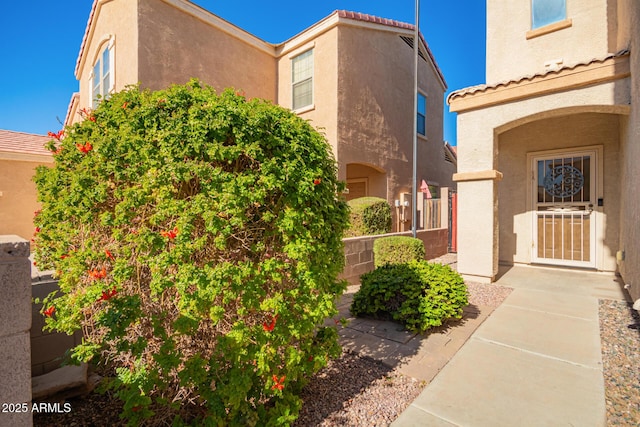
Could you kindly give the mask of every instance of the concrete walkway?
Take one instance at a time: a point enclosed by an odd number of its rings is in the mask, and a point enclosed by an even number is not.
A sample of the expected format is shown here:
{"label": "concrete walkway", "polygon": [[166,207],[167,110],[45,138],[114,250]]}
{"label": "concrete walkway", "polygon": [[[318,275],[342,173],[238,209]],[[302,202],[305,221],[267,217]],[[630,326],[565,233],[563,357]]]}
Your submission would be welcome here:
{"label": "concrete walkway", "polygon": [[585,427],[606,425],[604,386],[599,332],[598,299],[624,299],[624,294],[614,275],[579,271],[526,267],[513,267],[502,271],[497,284],[515,288],[508,298],[492,313],[418,397],[391,426],[397,427],[420,426],[468,426],[472,427],[525,426],[576,426]]}

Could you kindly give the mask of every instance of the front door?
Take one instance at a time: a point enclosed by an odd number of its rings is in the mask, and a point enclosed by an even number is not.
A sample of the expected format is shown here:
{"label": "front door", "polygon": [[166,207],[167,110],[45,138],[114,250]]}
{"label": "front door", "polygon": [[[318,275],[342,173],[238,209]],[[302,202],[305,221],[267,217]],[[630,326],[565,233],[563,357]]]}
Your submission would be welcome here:
{"label": "front door", "polygon": [[534,213],[533,234],[533,262],[548,264],[595,268],[595,219],[594,204],[596,185],[597,158],[596,151],[580,151],[542,156],[533,158]]}

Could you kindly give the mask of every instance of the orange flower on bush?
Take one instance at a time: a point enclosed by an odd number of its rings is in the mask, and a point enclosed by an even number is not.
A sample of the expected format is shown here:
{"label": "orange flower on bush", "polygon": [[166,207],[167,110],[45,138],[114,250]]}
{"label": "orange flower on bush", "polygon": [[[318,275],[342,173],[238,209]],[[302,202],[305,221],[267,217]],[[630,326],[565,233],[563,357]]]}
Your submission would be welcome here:
{"label": "orange flower on bush", "polygon": [[50,306],[50,307],[43,311],[43,314],[47,317],[51,317],[55,311],[55,307],[54,306]]}
{"label": "orange flower on bush", "polygon": [[287,377],[283,375],[280,379],[275,375],[274,374],[272,378],[275,384],[271,387],[272,390],[279,389],[277,390],[282,390],[284,387],[284,382],[286,378]]}
{"label": "orange flower on bush", "polygon": [[321,182],[321,178],[317,178],[313,180],[313,184],[315,185],[319,185]]}
{"label": "orange flower on bush", "polygon": [[276,324],[277,318],[279,316],[275,315],[275,316],[271,316],[271,322],[267,323],[268,322],[263,322],[263,329],[267,332],[272,332]]}
{"label": "orange flower on bush", "polygon": [[107,301],[114,297],[117,293],[117,291],[115,287],[110,290],[104,291],[102,291],[101,297],[97,300],[100,301]]}
{"label": "orange flower on bush", "polygon": [[111,259],[113,261],[115,259],[111,252],[107,249],[105,251],[105,256],[106,254],[107,258]]}
{"label": "orange flower on bush", "polygon": [[160,232],[161,236],[167,238],[171,240],[175,239],[178,233],[178,231],[177,227],[175,227],[171,230],[167,231],[162,231]]}
{"label": "orange flower on bush", "polygon": [[57,140],[60,141],[62,137],[64,134],[64,130],[60,130],[59,132],[55,133],[54,133],[50,131],[47,134],[48,136]]}
{"label": "orange flower on bush", "polygon": [[106,277],[106,270],[104,267],[100,270],[94,269],[95,270],[90,270],[88,273],[90,278],[96,280],[102,279]]}
{"label": "orange flower on bush", "polygon": [[86,154],[92,150],[93,148],[92,144],[90,142],[86,142],[84,145],[77,143],[76,146],[80,152],[81,151],[84,154]]}

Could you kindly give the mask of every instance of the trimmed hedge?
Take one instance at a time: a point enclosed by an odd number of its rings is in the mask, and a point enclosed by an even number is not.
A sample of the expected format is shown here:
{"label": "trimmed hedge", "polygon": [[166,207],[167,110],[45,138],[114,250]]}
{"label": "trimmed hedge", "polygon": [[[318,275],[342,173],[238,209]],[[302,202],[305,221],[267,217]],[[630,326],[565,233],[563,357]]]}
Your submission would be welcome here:
{"label": "trimmed hedge", "polygon": [[425,252],[424,243],[419,239],[407,236],[392,236],[388,237],[383,237],[375,240],[373,249],[374,255],[374,262],[376,268],[387,264],[400,264],[412,261],[417,261],[424,260],[425,256]]}
{"label": "trimmed hedge", "polygon": [[407,329],[418,332],[423,332],[434,326],[439,326],[450,319],[461,319],[463,309],[468,303],[467,289],[461,276],[448,266],[424,261],[413,261],[406,264],[387,264],[361,276],[361,287],[355,295],[351,308],[351,313],[356,316],[368,315],[377,318],[391,318],[402,323]]}
{"label": "trimmed hedge", "polygon": [[350,208],[350,217],[351,227],[345,232],[345,237],[353,237],[358,236],[383,234],[391,232],[392,223],[391,214],[391,207],[386,200],[376,197],[360,197],[347,202]]}

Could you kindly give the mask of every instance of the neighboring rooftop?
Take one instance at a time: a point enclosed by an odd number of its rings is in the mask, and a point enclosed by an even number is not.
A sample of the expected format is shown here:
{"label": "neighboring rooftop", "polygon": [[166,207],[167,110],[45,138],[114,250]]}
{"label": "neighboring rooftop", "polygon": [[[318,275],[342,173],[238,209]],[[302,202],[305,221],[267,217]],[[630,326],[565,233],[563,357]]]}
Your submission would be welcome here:
{"label": "neighboring rooftop", "polygon": [[43,146],[52,138],[47,136],[13,131],[5,130],[0,130],[0,152],[7,152],[25,154],[45,155],[50,157],[53,154]]}

